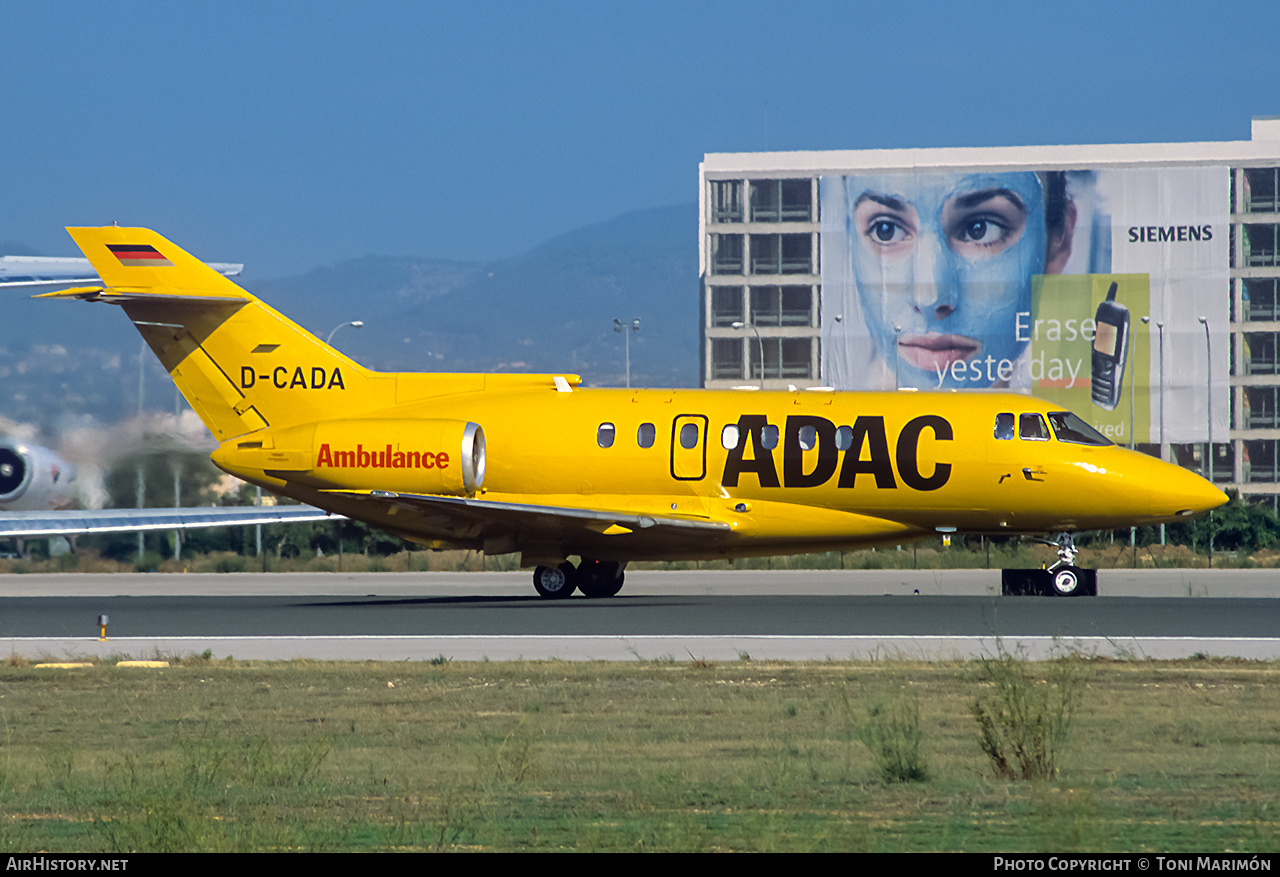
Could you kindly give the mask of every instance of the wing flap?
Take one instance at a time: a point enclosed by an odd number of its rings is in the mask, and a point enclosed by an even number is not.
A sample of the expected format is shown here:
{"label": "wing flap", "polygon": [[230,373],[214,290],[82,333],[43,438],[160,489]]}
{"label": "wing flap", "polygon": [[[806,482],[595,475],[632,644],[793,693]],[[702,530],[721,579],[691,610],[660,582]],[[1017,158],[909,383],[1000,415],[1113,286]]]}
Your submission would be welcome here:
{"label": "wing flap", "polygon": [[517,527],[540,524],[542,529],[557,522],[562,524],[571,522],[576,526],[607,534],[613,528],[626,533],[660,527],[691,532],[726,533],[732,529],[730,523],[702,518],[683,518],[674,516],[568,506],[522,503],[459,497],[413,494],[374,490],[363,491],[333,490],[322,493],[398,506],[415,511],[440,514],[453,519],[462,518]]}

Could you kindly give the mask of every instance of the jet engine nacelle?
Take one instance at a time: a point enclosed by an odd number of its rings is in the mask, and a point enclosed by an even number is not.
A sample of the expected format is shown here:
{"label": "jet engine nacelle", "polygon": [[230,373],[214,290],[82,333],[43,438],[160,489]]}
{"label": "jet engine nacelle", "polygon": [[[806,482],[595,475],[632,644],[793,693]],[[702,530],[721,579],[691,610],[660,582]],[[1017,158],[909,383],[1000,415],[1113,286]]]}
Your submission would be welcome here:
{"label": "jet engine nacelle", "polygon": [[40,446],[7,440],[0,442],[0,511],[37,511],[72,507],[74,503],[73,482],[75,478],[75,468],[52,451]]}
{"label": "jet engine nacelle", "polygon": [[326,422],[253,433],[223,444],[214,455],[214,461],[228,470],[251,468],[268,472],[288,472],[321,488],[386,491],[443,495],[473,495],[483,486],[487,453],[483,430],[477,423],[453,420],[362,419]]}

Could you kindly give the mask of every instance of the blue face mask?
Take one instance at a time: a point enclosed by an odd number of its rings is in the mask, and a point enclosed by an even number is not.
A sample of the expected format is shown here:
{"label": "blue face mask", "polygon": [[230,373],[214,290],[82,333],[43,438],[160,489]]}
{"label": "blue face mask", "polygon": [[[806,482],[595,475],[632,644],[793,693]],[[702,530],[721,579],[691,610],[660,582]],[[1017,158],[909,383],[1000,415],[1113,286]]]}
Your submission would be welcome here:
{"label": "blue face mask", "polygon": [[899,385],[926,388],[979,388],[1007,382],[1028,341],[1017,340],[1016,313],[1030,311],[1032,277],[1044,272],[1046,243],[1043,189],[1035,172],[960,174],[892,174],[844,177],[853,270],[867,326],[885,361],[896,372]]}

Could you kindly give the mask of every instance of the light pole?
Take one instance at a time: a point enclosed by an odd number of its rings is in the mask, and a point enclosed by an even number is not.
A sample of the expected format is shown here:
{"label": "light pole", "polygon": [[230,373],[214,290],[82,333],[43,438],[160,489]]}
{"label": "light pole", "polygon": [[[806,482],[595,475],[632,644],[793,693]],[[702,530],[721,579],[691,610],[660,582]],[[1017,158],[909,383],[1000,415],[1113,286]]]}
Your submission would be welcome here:
{"label": "light pole", "polygon": [[625,345],[625,355],[626,387],[630,389],[629,339],[628,330],[638,332],[640,328],[640,320],[637,318],[626,323],[616,318],[613,320],[614,326],[614,331],[624,335]]}
{"label": "light pole", "polygon": [[731,324],[734,329],[750,328],[754,332],[757,341],[760,363],[760,386],[763,391],[764,387],[764,364],[763,343],[760,334],[755,326],[740,321],[736,321]]}
{"label": "light pole", "polygon": [[[1164,322],[1159,320],[1155,324],[1158,330],[1159,344],[1159,393],[1158,397],[1160,414],[1159,425],[1159,456],[1162,461],[1166,459],[1164,428],[1165,410],[1164,377]],[[1161,523],[1160,528],[1161,545],[1165,545],[1165,524]],[[1144,324],[1151,322],[1149,316],[1144,316],[1142,320]]]}
{"label": "light pole", "polygon": [[[1210,328],[1206,317],[1200,316],[1198,321],[1205,326],[1207,361],[1206,365],[1207,387],[1206,399],[1207,415],[1207,428],[1205,450],[1205,461],[1206,479],[1212,482],[1213,478],[1211,457],[1212,445],[1212,369]],[[1209,521],[1212,515],[1211,511],[1208,519],[1206,517],[1206,527],[1208,531],[1206,541],[1209,566],[1212,570],[1212,539],[1213,533]]]}
{"label": "light pole", "polygon": [[[1136,416],[1135,412],[1136,404],[1136,365],[1133,354],[1136,349],[1136,343],[1131,332],[1127,332],[1129,351],[1127,358],[1131,380],[1130,399],[1130,450],[1136,450]],[[1134,569],[1137,565],[1136,542],[1136,526],[1130,526],[1130,542],[1134,560]],[[1142,317],[1144,323],[1149,322],[1149,317]]]}
{"label": "light pole", "polygon": [[358,329],[363,327],[364,323],[360,320],[356,320],[342,323],[335,327],[329,334],[325,343],[331,345],[332,339],[338,330],[347,326],[350,326]]}
{"label": "light pole", "polygon": [[1206,316],[1200,316],[1199,321],[1205,328],[1207,362],[1206,367],[1207,384],[1206,389],[1207,427],[1205,449],[1205,478],[1212,482],[1213,478],[1211,463],[1212,433],[1212,369],[1210,328]]}
{"label": "light pole", "polygon": [[[1136,449],[1136,416],[1135,412],[1136,402],[1136,365],[1134,361],[1134,353],[1136,349],[1136,342],[1131,331],[1128,335],[1129,352],[1127,358],[1131,380],[1130,401],[1130,450]],[[1142,317],[1144,323],[1149,322],[1149,317]]]}

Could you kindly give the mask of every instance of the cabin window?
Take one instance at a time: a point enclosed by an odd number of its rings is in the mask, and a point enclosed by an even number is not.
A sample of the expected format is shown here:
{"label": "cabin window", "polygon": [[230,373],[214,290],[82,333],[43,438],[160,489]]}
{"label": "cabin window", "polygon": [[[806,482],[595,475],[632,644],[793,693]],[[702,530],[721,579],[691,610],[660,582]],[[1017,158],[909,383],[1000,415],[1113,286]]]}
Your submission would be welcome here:
{"label": "cabin window", "polygon": [[1107,446],[1112,444],[1111,440],[1099,432],[1078,416],[1070,412],[1049,412],[1048,417],[1057,439],[1063,442],[1091,445]]}
{"label": "cabin window", "polygon": [[843,425],[837,428],[835,435],[835,443],[838,451],[847,451],[852,447],[853,441],[853,428],[847,425]]}
{"label": "cabin window", "polygon": [[762,428],[761,437],[761,444],[767,450],[772,450],[777,448],[780,436],[779,429],[776,425],[771,425],[767,424]]}
{"label": "cabin window", "polygon": [[997,415],[994,433],[995,438],[999,440],[1011,440],[1014,436],[1014,431],[1015,419],[1013,413],[1001,413]]}
{"label": "cabin window", "polygon": [[799,431],[798,438],[800,447],[804,451],[812,450],[817,445],[817,431],[815,426],[811,425],[804,425]]}
{"label": "cabin window", "polygon": [[598,427],[597,434],[597,442],[600,448],[610,448],[614,442],[615,434],[615,428],[613,423],[603,423]]}
{"label": "cabin window", "polygon": [[1025,440],[1047,441],[1050,436],[1043,417],[1037,413],[1025,413],[1020,415],[1019,421],[1020,437]]}
{"label": "cabin window", "polygon": [[691,450],[698,446],[699,442],[699,429],[696,423],[686,423],[680,427],[679,439],[681,447],[687,450]]}
{"label": "cabin window", "polygon": [[637,433],[637,443],[640,448],[649,448],[654,445],[656,437],[656,429],[653,423],[642,423],[639,427]]}
{"label": "cabin window", "polygon": [[721,439],[722,447],[727,450],[733,450],[737,448],[740,440],[739,427],[735,424],[730,424],[723,427]]}

